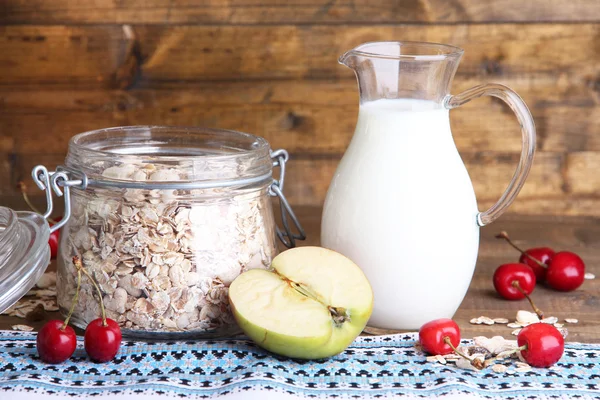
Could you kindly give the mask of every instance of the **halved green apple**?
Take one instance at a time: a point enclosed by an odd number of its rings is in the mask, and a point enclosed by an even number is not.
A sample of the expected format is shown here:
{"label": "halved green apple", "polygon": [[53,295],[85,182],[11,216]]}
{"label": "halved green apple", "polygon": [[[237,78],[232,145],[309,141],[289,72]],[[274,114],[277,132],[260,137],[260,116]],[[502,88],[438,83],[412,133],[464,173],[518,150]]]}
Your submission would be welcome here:
{"label": "halved green apple", "polygon": [[262,347],[272,352],[294,358],[313,359],[325,358],[339,353],[346,349],[365,327],[373,309],[373,294],[369,281],[357,265],[339,253],[321,247],[300,247],[285,251],[273,259],[272,265],[273,271],[253,269],[242,274],[233,281],[229,289],[229,298],[234,317],[244,333]]}

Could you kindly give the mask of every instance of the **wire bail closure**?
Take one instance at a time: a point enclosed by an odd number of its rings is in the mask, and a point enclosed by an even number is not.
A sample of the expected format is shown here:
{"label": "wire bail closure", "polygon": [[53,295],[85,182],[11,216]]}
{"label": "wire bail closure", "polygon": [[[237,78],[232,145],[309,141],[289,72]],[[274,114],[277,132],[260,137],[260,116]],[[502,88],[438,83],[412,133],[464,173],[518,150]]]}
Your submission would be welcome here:
{"label": "wire bail closure", "polygon": [[[296,240],[306,240],[306,234],[297,217],[293,211],[283,192],[285,173],[285,167],[286,163],[289,159],[289,155],[287,151],[283,149],[279,149],[271,152],[271,157],[273,160],[273,167],[280,167],[280,172],[279,179],[274,179],[269,189],[269,194],[273,197],[278,197],[280,203],[281,217],[285,232],[282,232],[276,225],[276,233],[281,242],[288,248],[292,248],[296,246]],[[288,220],[288,214],[295,226],[298,233],[294,234],[290,228]]]}
{"label": "wire bail closure", "polygon": [[[38,165],[33,168],[32,173],[33,180],[40,189],[45,191],[47,204],[47,209],[43,215],[46,219],[52,214],[53,206],[52,190],[59,197],[64,197],[64,216],[60,221],[50,227],[50,232],[54,232],[64,226],[68,221],[71,215],[71,204],[70,187],[84,190],[89,186],[129,188],[136,188],[140,189],[149,188],[156,189],[177,190],[204,189],[216,187],[240,186],[252,184],[272,179],[272,182],[268,190],[270,197],[279,197],[284,232],[276,225],[276,233],[281,242],[288,248],[296,247],[296,240],[305,240],[306,236],[304,230],[283,193],[283,187],[285,175],[285,164],[289,159],[289,155],[285,149],[271,151],[270,155],[273,160],[273,167],[280,167],[280,175],[278,180],[272,178],[272,173],[267,174],[256,177],[223,181],[214,183],[196,182],[175,184],[171,183],[155,183],[149,184],[137,182],[121,182],[117,183],[99,180],[91,180],[81,171],[61,166],[57,167],[56,171],[50,172],[44,165]],[[288,223],[288,213],[297,230],[298,234],[293,233]]]}

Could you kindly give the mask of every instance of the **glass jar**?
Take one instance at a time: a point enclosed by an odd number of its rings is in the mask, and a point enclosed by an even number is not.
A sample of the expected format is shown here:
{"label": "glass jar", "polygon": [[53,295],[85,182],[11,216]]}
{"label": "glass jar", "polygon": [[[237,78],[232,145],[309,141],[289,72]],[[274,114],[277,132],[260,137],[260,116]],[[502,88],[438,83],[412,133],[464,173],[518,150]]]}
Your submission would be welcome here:
{"label": "glass jar", "polygon": [[33,212],[17,212],[5,207],[0,207],[0,313],[4,312],[26,294],[30,288],[34,286],[45,270],[50,260],[50,252],[48,244],[50,228],[44,217]]}
{"label": "glass jar", "polygon": [[[124,335],[135,337],[207,337],[227,335],[239,331],[229,309],[228,286],[240,273],[253,268],[268,268],[277,251],[276,235],[289,245],[293,245],[295,239],[303,239],[304,234],[281,191],[287,153],[281,150],[272,152],[266,139],[243,133],[221,130],[148,126],[104,129],[80,134],[71,139],[65,165],[50,174],[54,191],[65,196],[65,214],[63,219],[57,269],[57,301],[62,312],[66,313],[71,306],[77,285],[77,272],[72,260],[77,255],[99,286],[108,317],[118,322]],[[101,315],[100,306],[93,283],[83,276],[72,322],[82,328]],[[280,196],[285,233],[275,227],[271,197]],[[301,233],[295,236],[289,229],[288,214]],[[271,170],[277,165],[281,167],[281,178],[274,181]],[[44,182],[44,172],[37,167],[37,182]]]}

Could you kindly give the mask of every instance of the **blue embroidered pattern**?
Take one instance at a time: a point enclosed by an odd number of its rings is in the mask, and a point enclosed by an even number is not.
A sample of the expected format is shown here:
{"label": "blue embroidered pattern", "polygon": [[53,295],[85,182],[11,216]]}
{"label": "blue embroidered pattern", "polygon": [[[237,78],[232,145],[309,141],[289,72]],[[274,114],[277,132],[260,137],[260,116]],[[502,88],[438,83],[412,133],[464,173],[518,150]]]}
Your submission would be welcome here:
{"label": "blue embroidered pattern", "polygon": [[462,370],[450,365],[426,363],[425,355],[415,348],[415,334],[360,337],[344,353],[329,359],[314,361],[293,360],[275,356],[242,339],[171,342],[124,342],[114,362],[103,364],[92,363],[86,356],[80,342],[73,358],[60,365],[43,364],[37,356],[34,333],[0,331],[0,399],[8,399],[7,393],[19,391],[76,396],[128,393],[157,393],[167,397],[216,398],[227,394],[260,390],[293,394],[305,398],[317,399],[332,396],[339,398],[364,398],[373,399],[386,396],[442,397],[446,395],[469,394],[485,398],[517,399],[600,398],[600,345],[569,343],[557,369],[534,369],[525,373],[514,372],[514,367],[508,368],[510,373],[495,373],[489,368],[481,372]]}

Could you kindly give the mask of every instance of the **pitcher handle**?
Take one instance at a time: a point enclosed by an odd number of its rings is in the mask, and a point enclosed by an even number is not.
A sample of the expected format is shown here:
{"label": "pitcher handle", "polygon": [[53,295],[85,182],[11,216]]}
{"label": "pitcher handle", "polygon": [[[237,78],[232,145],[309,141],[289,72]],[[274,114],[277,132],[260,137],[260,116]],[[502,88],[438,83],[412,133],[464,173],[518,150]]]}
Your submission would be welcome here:
{"label": "pitcher handle", "polygon": [[448,96],[445,100],[445,104],[446,108],[451,109],[458,107],[476,98],[483,96],[491,96],[496,97],[504,101],[516,115],[521,127],[522,135],[522,147],[520,159],[514,174],[507,188],[498,201],[490,208],[483,212],[479,212],[477,216],[477,224],[481,227],[486,225],[496,220],[510,205],[515,199],[524,184],[533,162],[536,142],[536,134],[534,122],[531,114],[527,106],[518,94],[511,89],[501,84],[485,84],[474,87],[454,96]]}

